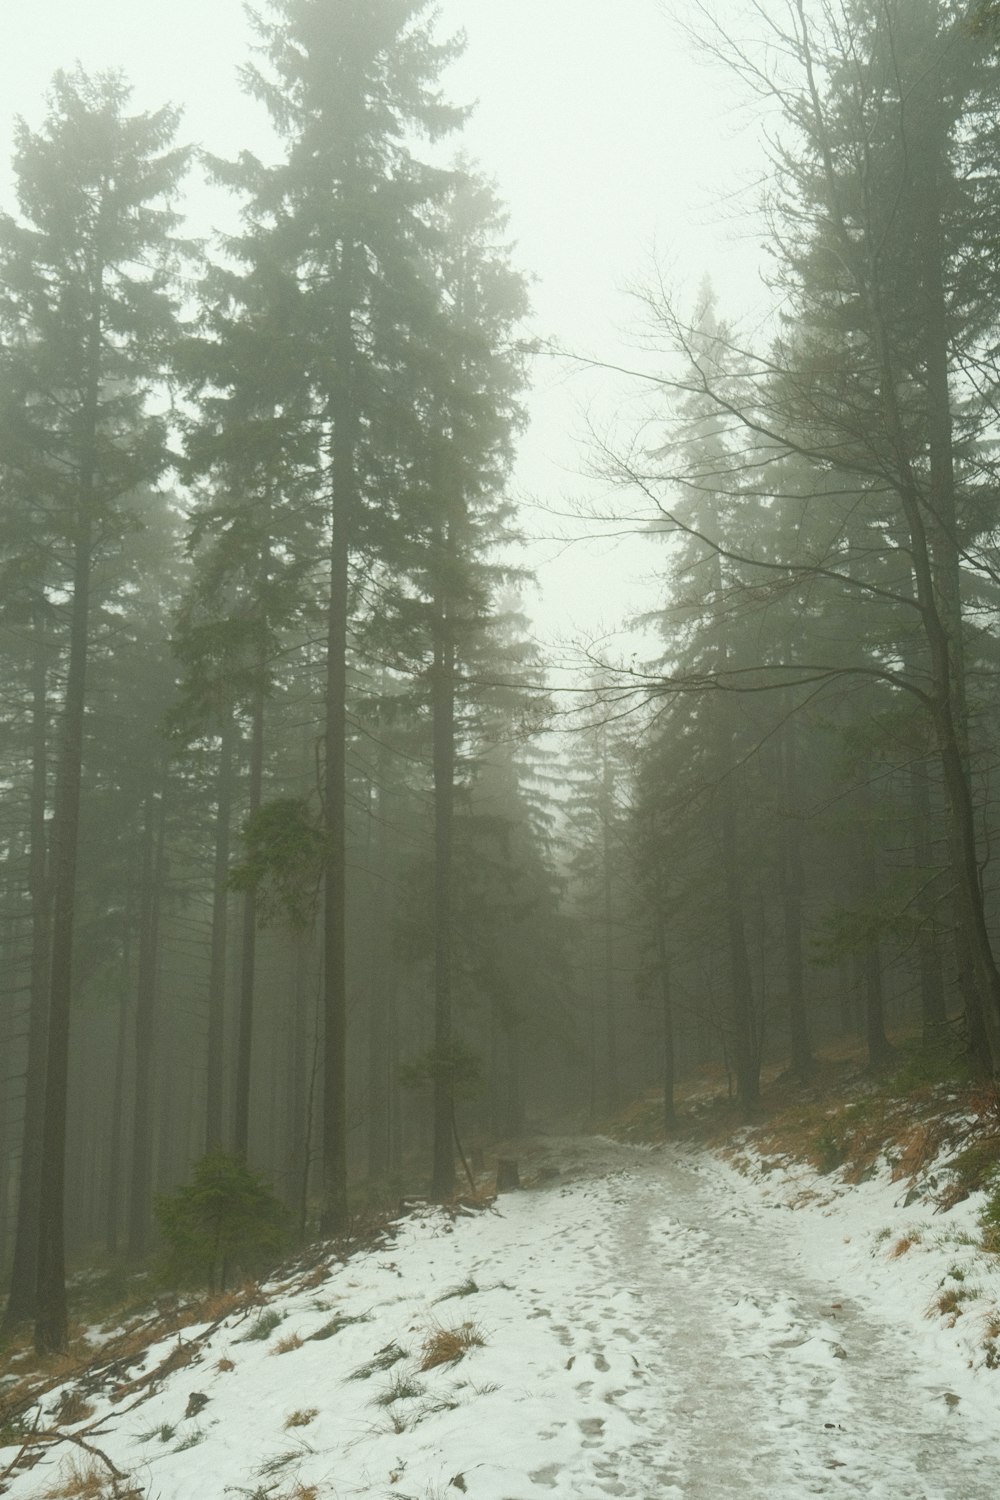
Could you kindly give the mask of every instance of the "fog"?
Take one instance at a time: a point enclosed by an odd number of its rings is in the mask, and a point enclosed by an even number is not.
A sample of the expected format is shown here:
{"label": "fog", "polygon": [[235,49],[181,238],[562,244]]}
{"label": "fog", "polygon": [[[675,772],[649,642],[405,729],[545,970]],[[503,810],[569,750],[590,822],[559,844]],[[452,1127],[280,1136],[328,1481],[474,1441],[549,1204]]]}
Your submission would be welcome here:
{"label": "fog", "polygon": [[486,1174],[540,1132],[632,1130],[662,1142],[689,1131],[707,1096],[726,1130],[762,1119],[776,1081],[805,1101],[848,1060],[861,1089],[992,1088],[1000,1058],[996,784],[998,633],[997,7],[938,0],[701,6],[469,0],[281,0],[255,20],[235,4],[41,3],[8,18],[0,239],[0,1047],[0,1260],[10,1288],[4,1330],[43,1359],[67,1353],[89,1284],[114,1298],[259,1274],[280,1255],[383,1221],[410,1197],[481,1203]]}

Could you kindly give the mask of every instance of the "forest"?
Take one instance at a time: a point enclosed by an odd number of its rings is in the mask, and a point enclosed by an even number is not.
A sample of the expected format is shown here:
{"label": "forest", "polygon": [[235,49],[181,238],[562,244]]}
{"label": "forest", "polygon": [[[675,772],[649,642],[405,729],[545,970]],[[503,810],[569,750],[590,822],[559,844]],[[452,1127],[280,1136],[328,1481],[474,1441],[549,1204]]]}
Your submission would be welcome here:
{"label": "forest", "polygon": [[148,1263],[157,1243],[156,1207],[206,1159],[244,1160],[274,1187],[298,1236],[341,1234],[362,1207],[419,1187],[445,1202],[486,1145],[555,1121],[600,1124],[640,1094],[658,1090],[669,1132],[678,1080],[711,1066],[749,1116],[768,1068],[806,1079],[831,1040],[859,1038],[872,1070],[887,1067],[903,1034],[989,1078],[1000,1068],[999,890],[995,870],[1000,578],[999,477],[1000,12],[984,0],[799,0],[755,9],[757,30],[734,39],[700,2],[686,17],[699,43],[766,111],[770,169],[763,187],[772,317],[749,334],[709,287],[679,300],[654,280],[644,290],[643,423],[593,456],[657,572],[660,603],[635,623],[642,657],[580,648],[578,689],[556,691],[529,619],[525,537],[510,482],[540,347],[530,323],[530,268],[517,265],[500,189],[461,149],[466,106],[449,102],[447,70],[460,51],[423,0],[274,0],[255,18],[242,84],[272,121],[281,154],[199,161],[239,208],[239,230],[206,246],[185,236],[184,183],[195,162],[173,107],[138,113],[121,74],[57,73],[39,126],[15,125],[15,199],[0,216],[0,1260],[9,1290],[5,1329],[33,1321],[39,1351],[66,1346],[68,1266]]}

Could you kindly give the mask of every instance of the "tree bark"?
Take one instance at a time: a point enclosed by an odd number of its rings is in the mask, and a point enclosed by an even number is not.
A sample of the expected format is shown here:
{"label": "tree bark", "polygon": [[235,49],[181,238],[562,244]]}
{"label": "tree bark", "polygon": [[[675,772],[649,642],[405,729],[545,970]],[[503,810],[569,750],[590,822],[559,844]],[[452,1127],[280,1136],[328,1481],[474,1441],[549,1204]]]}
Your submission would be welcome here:
{"label": "tree bark", "polygon": [[925,1045],[931,1045],[940,1038],[947,1021],[947,1003],[940,945],[935,930],[936,921],[935,878],[933,873],[935,866],[932,836],[932,806],[926,761],[910,767],[908,775],[913,850],[912,859],[919,886],[915,904],[918,915],[917,945],[921,1002],[922,1037]]}
{"label": "tree bark", "polygon": [[33,615],[32,697],[32,769],[30,798],[28,887],[31,910],[30,1006],[16,1232],[9,1294],[2,1327],[5,1332],[35,1315],[39,1217],[45,1101],[45,1073],[48,1039],[50,912],[46,825],[48,774],[47,652],[44,610],[38,606]]}
{"label": "tree bark", "polygon": [[802,852],[802,825],[799,804],[799,785],[797,731],[794,715],[788,715],[782,730],[780,752],[783,813],[780,832],[780,870],[787,1000],[792,1071],[800,1081],[807,1081],[815,1067],[812,1052],[805,998],[802,929],[802,894],[805,879]]}
{"label": "tree bark", "polygon": [[440,1064],[435,1073],[433,1088],[433,1157],[431,1195],[435,1201],[444,1201],[454,1195],[456,1181],[453,1133],[453,1080],[443,1067],[452,1035],[451,957],[452,951],[452,851],[455,761],[455,649],[446,598],[439,596],[436,602],[434,653],[431,677],[433,784],[434,792],[434,1048]]}
{"label": "tree bark", "polygon": [[[246,1160],[249,1151],[255,983],[256,967],[257,902],[254,891],[249,889],[244,893],[242,911],[240,984],[236,1070],[234,1098],[234,1150]],[[264,689],[262,680],[258,680],[253,697],[248,784],[248,813],[251,817],[259,811],[262,799],[264,747]],[[258,662],[258,672],[264,669]]]}
{"label": "tree bark", "polygon": [[744,1113],[750,1113],[760,1100],[759,1059],[755,1032],[753,983],[746,938],[743,898],[743,886],[739,857],[736,805],[731,771],[726,769],[720,789],[721,809],[721,834],[730,976],[731,1014],[738,1098]]}
{"label": "tree bark", "polygon": [[659,917],[656,922],[656,939],[660,986],[661,1014],[664,1046],[663,1063],[663,1083],[664,1087],[663,1120],[664,1131],[669,1136],[677,1127],[677,1116],[675,1099],[676,1067],[673,1004],[670,961],[667,946],[664,918]]}
{"label": "tree bark", "polygon": [[122,1173],[126,1053],[129,1033],[132,935],[134,915],[133,885],[130,880],[123,925],[120,990],[110,1130],[110,1146],[105,1218],[105,1243],[110,1258],[118,1255],[123,1190]]}
{"label": "tree bark", "polygon": [[347,1185],[347,1101],[346,838],[347,777],[347,662],[350,595],[349,564],[357,504],[356,448],[357,424],[353,386],[355,352],[353,331],[355,246],[343,243],[331,353],[336,382],[330,396],[331,444],[331,530],[326,631],[326,698],[323,801],[326,843],[323,902],[324,1088],[323,1093],[323,1203],[319,1227],[326,1235],[345,1231],[349,1223]]}
{"label": "tree bark", "polygon": [[141,1262],[148,1251],[151,1217],[153,1150],[154,1092],[160,910],[164,865],[166,826],[167,774],[165,762],[157,791],[150,791],[146,801],[142,875],[140,886],[140,922],[135,1030],[134,1105],[133,1110],[127,1253],[130,1262]]}
{"label": "tree bark", "polygon": [[65,1279],[65,1168],[76,880],[78,857],[88,655],[94,459],[91,451],[81,487],[83,493],[75,543],[69,655],[52,833],[52,882],[53,904],[48,1039],[45,1074],[45,1099],[39,1205],[37,1296],[35,1347],[40,1354],[64,1351],[68,1339]]}
{"label": "tree bark", "polygon": [[606,1101],[609,1114],[614,1115],[620,1106],[620,1085],[618,1059],[618,1030],[613,921],[614,916],[611,830],[613,811],[613,772],[607,748],[606,734],[602,733],[601,744],[602,906],[603,928],[603,992],[605,1019],[605,1075]]}
{"label": "tree bark", "polygon": [[222,730],[216,790],[216,810],[208,1013],[206,1080],[205,1150],[209,1152],[224,1146],[225,1052],[225,1027],[229,898],[228,883],[230,858],[236,724],[230,713]]}

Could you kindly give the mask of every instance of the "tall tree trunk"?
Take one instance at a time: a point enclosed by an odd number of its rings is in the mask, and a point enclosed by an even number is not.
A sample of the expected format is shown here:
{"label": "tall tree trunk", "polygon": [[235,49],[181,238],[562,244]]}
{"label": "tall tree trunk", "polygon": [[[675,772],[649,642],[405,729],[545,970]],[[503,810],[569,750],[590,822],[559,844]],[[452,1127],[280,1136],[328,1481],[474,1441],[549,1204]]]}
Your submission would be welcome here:
{"label": "tall tree trunk", "polygon": [[105,1222],[105,1242],[109,1256],[114,1258],[118,1254],[122,1204],[122,1180],[125,1074],[129,1027],[132,939],[134,912],[133,885],[130,880],[124,919],[120,990],[110,1131],[110,1147]]}
{"label": "tall tree trunk", "polygon": [[399,1071],[401,1055],[398,996],[397,984],[394,978],[387,997],[387,1065],[388,1069],[387,1098],[389,1153],[390,1168],[395,1171],[402,1167],[403,1153],[403,1131],[402,1094],[399,1082]]}
{"label": "tall tree trunk", "polygon": [[[921,235],[929,449],[929,494],[926,508],[926,525],[936,602],[946,634],[952,724],[967,788],[970,784],[964,626],[956,499],[949,363],[948,315],[943,275],[945,255],[941,221],[941,197],[944,169],[940,154],[941,128],[939,124],[922,192]],[[968,1038],[981,1071],[988,1072],[1000,1064],[1000,989],[989,943],[982,945],[975,906],[982,907],[982,888],[976,859],[975,889],[971,890],[968,876],[960,880],[953,900],[955,953],[959,988],[965,1007]],[[962,833],[953,821],[950,840],[953,865],[960,870],[967,858]],[[940,120],[940,102],[934,82],[935,93],[929,109]],[[928,977],[933,997],[933,970]]]}
{"label": "tall tree trunk", "polygon": [[86,708],[86,686],[90,641],[90,612],[98,458],[97,445],[102,367],[105,269],[100,260],[91,267],[86,347],[82,352],[86,384],[79,414],[79,469],[73,525],[73,569],[68,656],[61,740],[56,777],[51,853],[52,924],[49,978],[49,998],[39,1204],[37,1299],[34,1339],[38,1353],[61,1352],[69,1341],[65,1277],[65,1210],[66,1142],[75,911]]}
{"label": "tall tree trunk", "polygon": [[164,867],[166,823],[167,771],[164,763],[158,792],[149,792],[146,803],[141,886],[137,997],[135,1015],[135,1049],[134,1094],[127,1251],[130,1261],[140,1262],[147,1252],[151,1219],[154,1103],[153,1095],[156,1036],[156,995],[158,976],[160,907]]}
{"label": "tall tree trunk", "polygon": [[780,833],[781,846],[780,867],[787,1002],[792,1070],[799,1081],[805,1081],[814,1070],[805,999],[802,927],[802,894],[805,880],[802,852],[802,822],[800,813],[797,731],[794,716],[790,715],[784,724],[780,745],[783,814]]}
{"label": "tall tree trunk", "polygon": [[515,1017],[509,1017],[505,1028],[507,1089],[507,1111],[508,1127],[504,1134],[515,1136],[522,1134],[525,1124],[524,1092],[522,1078],[521,1022]]}
{"label": "tall tree trunk", "polygon": [[738,1096],[744,1112],[750,1113],[759,1100],[759,1058],[755,1032],[753,984],[745,928],[742,873],[740,865],[735,797],[731,772],[726,772],[720,789],[721,805],[721,833],[730,976],[732,1034]]}
{"label": "tall tree trunk", "polygon": [[438,598],[436,610],[434,652],[431,681],[433,783],[434,791],[434,1050],[439,1063],[433,1082],[433,1161],[431,1195],[435,1201],[443,1201],[454,1195],[456,1181],[453,1130],[454,1083],[444,1064],[452,1038],[451,958],[452,952],[452,851],[455,761],[455,649],[446,600]]}
{"label": "tall tree trunk", "polygon": [[[249,888],[243,896],[241,951],[239,1017],[234,1109],[234,1150],[246,1159],[249,1149],[250,1111],[252,1081],[252,1055],[256,961],[257,901],[255,893]],[[252,710],[248,795],[248,812],[251,817],[260,810],[262,795],[264,744],[264,683],[260,678],[255,687]],[[258,671],[262,671],[262,664],[258,662]]]}
{"label": "tall tree trunk", "polygon": [[389,1156],[388,1126],[386,1009],[384,991],[373,984],[369,992],[368,1022],[368,1180],[373,1183],[384,1176],[388,1169]]}
{"label": "tall tree trunk", "polygon": [[293,982],[293,1013],[291,1033],[287,1156],[292,1187],[290,1206],[294,1212],[300,1231],[304,1237],[307,1204],[310,1128],[309,1114],[312,1102],[315,1061],[310,1044],[310,1019],[314,1012],[309,1003],[309,968],[310,946],[308,933],[302,932],[294,935]]}
{"label": "tall tree trunk", "polygon": [[331,351],[336,384],[330,398],[331,444],[331,530],[326,631],[326,697],[323,801],[326,844],[323,902],[323,969],[324,1053],[323,1088],[323,1200],[320,1225],[323,1234],[344,1232],[349,1222],[347,1188],[347,1009],[346,922],[347,700],[347,641],[350,600],[349,564],[357,502],[356,452],[357,420],[354,398],[354,337],[352,328],[356,248],[345,241],[341,250],[341,270]]}
{"label": "tall tree trunk", "polygon": [[919,885],[915,904],[918,915],[917,945],[921,1003],[922,1036],[925,1045],[930,1045],[940,1038],[947,1021],[947,1005],[940,945],[935,931],[934,854],[932,836],[932,810],[927,761],[910,766],[908,777],[913,851],[912,858]]}
{"label": "tall tree trunk", "polygon": [[[369,947],[367,1060],[368,1064],[368,1178],[371,1183],[384,1176],[389,1166],[388,1116],[387,1005],[388,968],[392,961],[385,938],[386,918],[386,875],[384,855],[384,812],[380,807],[378,815],[369,814]],[[373,832],[376,815],[379,821]]]}
{"label": "tall tree trunk", "polygon": [[30,797],[28,890],[31,910],[30,1006],[16,1234],[8,1300],[3,1323],[5,1332],[35,1315],[43,1133],[45,1104],[45,1072],[48,1041],[50,912],[46,826],[48,721],[47,704],[47,651],[44,610],[39,606],[34,612],[32,646],[32,768]]}
{"label": "tall tree trunk", "polygon": [[205,1148],[207,1153],[224,1145],[225,1053],[227,958],[229,896],[228,885],[230,859],[236,725],[232,714],[228,714],[221,735],[216,792],[216,811],[209,985],[206,1084]]}
{"label": "tall tree trunk", "polygon": [[[69,653],[52,826],[52,893],[53,903],[48,1034],[45,1074],[45,1101],[40,1182],[35,1346],[40,1354],[65,1350],[68,1336],[65,1278],[65,1196],[66,1142],[76,880],[78,857],[89,635],[94,472],[92,451],[81,484],[82,497],[75,541]],[[96,413],[96,389],[92,405]]]}
{"label": "tall tree trunk", "polygon": [[[867,938],[860,956],[864,998],[865,1035],[869,1067],[874,1071],[884,1068],[894,1052],[885,1031],[881,954],[878,937]],[[865,909],[874,911],[878,898],[877,849],[874,835],[875,812],[871,788],[869,763],[865,761],[861,768],[861,778],[858,789],[859,830],[858,851],[858,886]]]}
{"label": "tall tree trunk", "polygon": [[618,1057],[618,1025],[613,922],[614,917],[612,856],[613,772],[607,748],[606,735],[602,735],[601,750],[602,759],[601,768],[602,782],[601,799],[602,851],[603,989],[605,1028],[605,1075],[606,1101],[609,1114],[616,1114],[620,1104],[620,1087]]}
{"label": "tall tree trunk", "polygon": [[663,1085],[664,1089],[663,1122],[665,1133],[669,1136],[677,1127],[677,1117],[675,1097],[676,1077],[676,1063],[674,1021],[670,958],[668,953],[664,918],[658,916],[656,920],[656,942],[660,987],[661,1017],[663,1032]]}
{"label": "tall tree trunk", "polygon": [[590,933],[591,960],[586,966],[584,983],[588,999],[587,1016],[588,1064],[588,1119],[592,1122],[597,1120],[599,1111],[600,1089],[598,1046],[599,971],[600,967],[597,949],[598,937],[592,927]]}

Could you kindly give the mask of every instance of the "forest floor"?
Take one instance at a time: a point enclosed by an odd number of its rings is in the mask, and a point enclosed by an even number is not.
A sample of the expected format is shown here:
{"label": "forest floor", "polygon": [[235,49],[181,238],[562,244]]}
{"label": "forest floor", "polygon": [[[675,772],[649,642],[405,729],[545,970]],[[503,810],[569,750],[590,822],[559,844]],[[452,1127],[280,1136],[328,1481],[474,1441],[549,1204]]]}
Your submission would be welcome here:
{"label": "forest floor", "polygon": [[[928,1084],[919,1101],[887,1088],[788,1090],[756,1126],[732,1131],[725,1108],[691,1100],[702,1139],[652,1143],[599,1136],[539,1137],[517,1144],[524,1188],[480,1209],[416,1206],[350,1257],[325,1252],[179,1330],[121,1342],[129,1329],[94,1326],[89,1368],[55,1384],[0,1437],[0,1491],[16,1500],[79,1496],[95,1500],[221,1500],[229,1494],[260,1500],[442,1500],[465,1493],[477,1500],[673,1500],[798,1500],[810,1494],[896,1500],[993,1500],[1000,1464],[1000,1256],[983,1246],[983,1192],[973,1184],[996,1154],[995,1103]],[[620,1124],[625,1135],[656,1134],[656,1103],[644,1100]]]}

